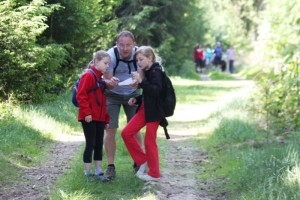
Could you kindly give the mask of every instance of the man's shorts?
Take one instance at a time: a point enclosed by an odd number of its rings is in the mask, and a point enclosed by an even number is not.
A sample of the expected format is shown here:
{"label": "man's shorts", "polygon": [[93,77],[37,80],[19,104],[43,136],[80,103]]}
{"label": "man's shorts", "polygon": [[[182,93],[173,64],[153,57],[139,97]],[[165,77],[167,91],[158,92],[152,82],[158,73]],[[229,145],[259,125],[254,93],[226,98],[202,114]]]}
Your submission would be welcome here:
{"label": "man's shorts", "polygon": [[133,92],[132,94],[128,95],[121,95],[113,93],[109,91],[107,91],[106,94],[107,112],[109,115],[110,119],[109,128],[118,128],[119,126],[119,118],[121,105],[122,105],[127,118],[127,122],[135,115],[137,107],[137,105],[131,106],[128,105],[128,102],[131,97],[135,97],[139,96],[139,92]]}

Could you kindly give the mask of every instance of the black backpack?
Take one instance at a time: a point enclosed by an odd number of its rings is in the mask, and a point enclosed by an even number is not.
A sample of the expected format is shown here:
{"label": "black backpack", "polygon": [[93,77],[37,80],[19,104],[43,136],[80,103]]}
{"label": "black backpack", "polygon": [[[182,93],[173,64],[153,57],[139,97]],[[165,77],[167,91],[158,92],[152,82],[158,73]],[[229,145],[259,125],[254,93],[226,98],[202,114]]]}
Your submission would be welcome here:
{"label": "black backpack", "polygon": [[[137,66],[136,61],[135,59],[131,60],[126,60],[120,59],[118,48],[115,45],[114,50],[114,52],[116,60],[116,64],[114,68],[113,69],[113,76],[115,76],[115,73],[120,61],[123,62],[127,63],[128,66],[129,74],[131,74],[131,70],[130,63],[134,63],[133,64],[136,72],[137,70]],[[138,47],[135,47],[135,51],[137,48]]]}
{"label": "black backpack", "polygon": [[[96,86],[92,89],[89,90],[88,93],[93,92],[94,92],[95,97],[97,105],[101,106],[100,105],[100,103],[96,95],[96,91],[99,87],[100,88],[104,91],[105,87],[105,83],[101,81],[99,81],[97,77],[95,72],[91,69],[88,69],[85,73],[91,72],[94,76],[96,81]],[[75,107],[79,107],[79,104],[76,98],[78,87],[78,86],[80,82],[81,76],[76,82],[74,85],[72,92],[72,103],[73,103]]]}
{"label": "black backpack", "polygon": [[173,116],[176,105],[176,96],[174,88],[172,83],[170,79],[166,74],[164,71],[162,71],[163,75],[163,104],[165,105],[163,105],[165,117],[168,117]]}
{"label": "black backpack", "polygon": [[162,95],[162,100],[165,117],[162,121],[161,119],[160,126],[162,126],[164,129],[165,135],[167,139],[170,139],[170,137],[167,130],[168,122],[166,118],[172,116],[174,113],[176,105],[176,96],[174,88],[172,83],[170,79],[165,72],[166,71],[162,71],[163,76],[162,77],[163,86]]}

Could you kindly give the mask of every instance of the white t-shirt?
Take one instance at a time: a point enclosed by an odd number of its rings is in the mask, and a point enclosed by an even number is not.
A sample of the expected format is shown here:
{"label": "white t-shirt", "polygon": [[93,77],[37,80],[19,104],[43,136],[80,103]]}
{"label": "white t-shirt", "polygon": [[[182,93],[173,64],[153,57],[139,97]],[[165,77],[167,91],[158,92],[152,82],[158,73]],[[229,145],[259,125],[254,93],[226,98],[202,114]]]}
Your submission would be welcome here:
{"label": "white t-shirt", "polygon": [[[115,75],[114,76],[118,78],[120,81],[121,82],[129,78],[131,78],[131,74],[129,72],[128,63],[127,63],[120,61],[119,61],[118,65],[115,71]],[[132,87],[129,85],[118,85],[109,91],[111,91],[111,92],[122,95],[128,95],[136,91],[137,89]],[[109,54],[111,59],[108,70],[106,71],[113,74],[114,68],[116,64],[116,59],[114,51],[114,46],[107,51],[108,55]],[[130,62],[129,64],[131,71],[131,72],[135,72],[136,70],[134,65],[133,62]],[[132,52],[132,54],[129,60],[133,60],[134,59],[135,47]],[[119,49],[118,48],[119,54],[119,58],[122,59]]]}

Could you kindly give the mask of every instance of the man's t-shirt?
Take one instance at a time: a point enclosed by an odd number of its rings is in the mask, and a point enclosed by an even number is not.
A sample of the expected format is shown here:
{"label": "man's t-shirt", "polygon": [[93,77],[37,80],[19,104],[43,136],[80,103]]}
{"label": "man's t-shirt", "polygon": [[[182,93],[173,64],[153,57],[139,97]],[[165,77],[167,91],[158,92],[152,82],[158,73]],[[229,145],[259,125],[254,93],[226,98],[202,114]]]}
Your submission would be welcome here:
{"label": "man's t-shirt", "polygon": [[[115,75],[114,76],[118,78],[120,81],[121,82],[129,78],[131,78],[131,74],[129,74],[128,63],[124,63],[126,62],[119,61],[119,63],[115,71]],[[109,91],[111,91],[111,92],[122,95],[128,95],[136,91],[137,89],[132,87],[129,85],[118,85]],[[116,57],[114,51],[114,47],[110,49],[106,52],[110,55],[111,60],[107,72],[112,73],[113,73],[115,65],[116,65]],[[131,71],[132,72],[136,71],[133,62],[131,62],[129,63]],[[132,54],[129,60],[133,60],[134,58],[135,49],[134,51],[133,49]],[[118,48],[119,54],[119,58],[122,59],[119,49]]]}

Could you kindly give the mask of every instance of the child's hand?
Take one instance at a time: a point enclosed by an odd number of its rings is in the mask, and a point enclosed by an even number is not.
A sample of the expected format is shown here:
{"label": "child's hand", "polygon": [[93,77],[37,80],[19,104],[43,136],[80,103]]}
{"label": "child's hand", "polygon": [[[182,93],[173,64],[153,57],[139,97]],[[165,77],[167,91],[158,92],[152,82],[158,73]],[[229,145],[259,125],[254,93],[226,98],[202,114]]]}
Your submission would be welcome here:
{"label": "child's hand", "polygon": [[132,106],[136,103],[136,99],[133,97],[129,99],[128,104],[128,105]]}

